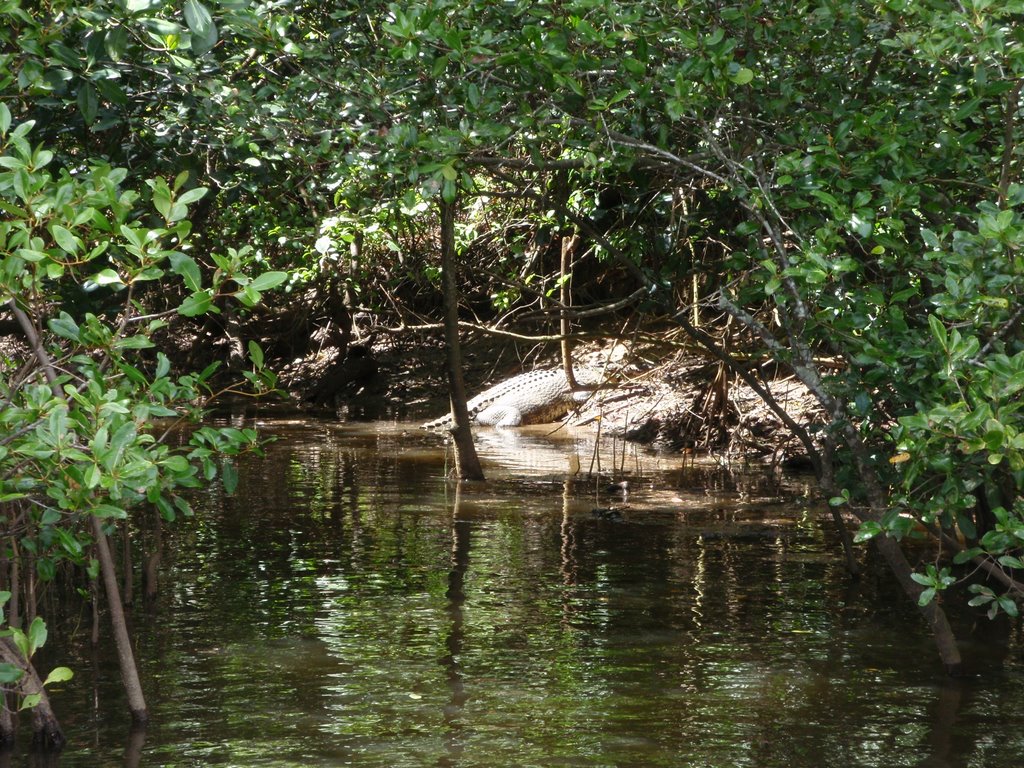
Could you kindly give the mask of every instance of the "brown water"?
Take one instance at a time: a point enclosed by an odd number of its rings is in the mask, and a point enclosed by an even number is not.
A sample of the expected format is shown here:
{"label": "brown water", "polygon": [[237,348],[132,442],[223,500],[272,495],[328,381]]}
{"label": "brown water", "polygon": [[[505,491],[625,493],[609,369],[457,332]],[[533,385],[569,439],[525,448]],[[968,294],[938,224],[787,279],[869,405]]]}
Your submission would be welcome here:
{"label": "brown water", "polygon": [[[1019,635],[975,640],[965,649],[978,673],[965,681],[946,681],[919,617],[885,577],[851,584],[842,569],[835,537],[803,478],[780,479],[762,471],[680,466],[679,459],[601,445],[599,483],[593,443],[565,434],[546,437],[544,428],[480,432],[488,482],[458,489],[444,478],[449,461],[439,438],[405,425],[269,421],[261,427],[278,438],[262,459],[244,462],[236,496],[212,489],[196,498],[196,516],[169,535],[160,599],[131,615],[153,723],[143,740],[129,741],[115,659],[89,651],[87,617],[68,617],[52,635],[78,627],[74,642],[46,648],[78,673],[53,699],[71,742],[56,766],[488,766],[692,766],[696,767],[1013,766],[1024,764],[1024,656]],[[606,492],[607,478],[632,480],[627,498]],[[36,764],[19,752],[11,764]]]}

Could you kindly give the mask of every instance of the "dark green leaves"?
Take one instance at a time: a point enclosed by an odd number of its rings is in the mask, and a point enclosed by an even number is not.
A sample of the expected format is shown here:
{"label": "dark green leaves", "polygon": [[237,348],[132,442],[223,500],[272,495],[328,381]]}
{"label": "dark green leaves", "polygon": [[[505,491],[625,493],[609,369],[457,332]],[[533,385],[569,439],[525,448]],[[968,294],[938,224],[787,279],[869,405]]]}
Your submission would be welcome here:
{"label": "dark green leaves", "polygon": [[184,16],[187,24],[192,34],[191,46],[196,55],[203,55],[212,49],[217,42],[218,32],[208,9],[198,0],[185,0],[184,7]]}

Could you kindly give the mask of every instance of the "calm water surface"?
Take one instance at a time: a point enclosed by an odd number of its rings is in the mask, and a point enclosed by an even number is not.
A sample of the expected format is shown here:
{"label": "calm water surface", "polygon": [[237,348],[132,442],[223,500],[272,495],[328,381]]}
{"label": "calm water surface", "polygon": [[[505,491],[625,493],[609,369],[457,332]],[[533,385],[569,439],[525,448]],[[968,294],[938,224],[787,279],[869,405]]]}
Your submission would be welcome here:
{"label": "calm water surface", "polygon": [[[134,607],[132,617],[153,725],[143,739],[129,740],[115,658],[89,651],[87,615],[68,617],[52,635],[74,632],[73,642],[46,650],[78,673],[53,701],[71,741],[58,766],[540,766],[849,767],[1024,765],[1024,656],[1019,635],[977,637],[966,650],[978,673],[966,681],[946,681],[917,614],[885,578],[851,584],[839,563],[837,542],[804,480],[710,467],[682,467],[678,458],[636,452],[570,435],[545,436],[546,429],[482,431],[478,440],[490,481],[458,489],[444,478],[450,462],[439,438],[404,425],[268,420],[262,428],[277,437],[264,458],[245,461],[235,496],[213,489],[195,498],[196,517],[166,535],[161,593],[156,605]],[[609,477],[632,481],[626,497],[606,490]],[[38,764],[19,753],[11,764]]]}

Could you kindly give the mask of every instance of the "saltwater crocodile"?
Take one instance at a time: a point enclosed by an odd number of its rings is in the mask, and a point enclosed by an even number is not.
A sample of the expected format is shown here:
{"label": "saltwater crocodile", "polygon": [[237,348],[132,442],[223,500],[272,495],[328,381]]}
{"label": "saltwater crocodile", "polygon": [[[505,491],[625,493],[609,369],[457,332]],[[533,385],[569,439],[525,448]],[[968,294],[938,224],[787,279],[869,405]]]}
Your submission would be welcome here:
{"label": "saltwater crocodile", "polygon": [[[575,372],[578,388],[572,390],[562,369],[549,370],[536,370],[518,375],[497,384],[468,401],[467,405],[471,421],[479,425],[492,426],[514,426],[552,422],[567,414],[580,403],[586,400],[600,384],[602,378],[599,372],[586,369]],[[448,414],[423,425],[424,429],[446,429],[452,427],[452,416]]]}

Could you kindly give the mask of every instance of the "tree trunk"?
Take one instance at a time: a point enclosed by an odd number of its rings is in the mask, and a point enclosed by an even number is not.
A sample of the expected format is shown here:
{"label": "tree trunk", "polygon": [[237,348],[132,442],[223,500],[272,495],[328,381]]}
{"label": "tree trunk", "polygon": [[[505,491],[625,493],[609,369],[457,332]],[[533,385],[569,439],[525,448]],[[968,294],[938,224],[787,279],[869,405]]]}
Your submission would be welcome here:
{"label": "tree trunk", "polygon": [[[106,537],[99,519],[90,515],[91,523],[109,603],[123,679],[133,720],[136,724],[145,724],[149,719],[126,627],[123,608],[118,588],[116,572]],[[49,385],[55,399],[67,400],[59,384],[57,371],[45,348],[31,319],[13,299],[8,301],[8,306],[18,322]],[[56,719],[52,723],[56,728]]]}
{"label": "tree trunk", "polygon": [[8,749],[14,744],[15,738],[15,723],[13,714],[10,708],[10,695],[3,691],[0,691],[0,751]]}
{"label": "tree trunk", "polygon": [[361,274],[362,270],[364,236],[362,230],[357,230],[354,234],[349,250],[350,257],[348,275],[353,276],[345,281],[343,300],[345,308],[350,319],[350,326],[349,333],[354,336],[354,340],[357,344],[362,341],[360,329],[354,319],[359,307],[358,297],[354,289],[352,282],[353,277]]}
{"label": "tree trunk", "polygon": [[447,352],[447,373],[453,425],[451,429],[454,438],[457,478],[465,480],[484,480],[484,475],[473,441],[467,404],[466,390],[462,372],[462,357],[458,321],[458,306],[459,300],[457,282],[454,234],[455,204],[442,201],[440,205],[442,271],[445,311],[445,336]]}
{"label": "tree trunk", "polygon": [[117,580],[117,576],[108,541],[99,518],[91,515],[92,529],[96,542],[101,574],[103,579],[110,611],[112,626],[117,649],[121,673],[133,722],[138,725],[147,724],[149,717],[129,636]]}
{"label": "tree trunk", "polygon": [[236,301],[229,297],[225,302],[222,316],[223,320],[224,335],[228,343],[227,366],[229,371],[236,372],[243,369],[247,360],[246,346],[242,338],[242,329],[238,315]]}
{"label": "tree trunk", "polygon": [[20,557],[17,548],[17,544],[12,536],[11,542],[12,548],[12,555],[10,563],[10,580],[9,589],[11,597],[7,607],[8,623],[11,628],[21,628],[22,624],[22,616],[20,606],[20,592],[21,588],[20,579]]}
{"label": "tree trunk", "polygon": [[25,626],[29,628],[37,615],[36,586],[36,557],[30,553],[27,558],[28,562],[25,570],[24,587],[25,591],[24,598],[24,608]]}
{"label": "tree trunk", "polygon": [[561,245],[560,276],[560,299],[562,306],[560,312],[560,327],[562,366],[569,388],[574,392],[577,388],[577,384],[574,374],[571,352],[569,307],[571,302],[570,277],[571,258],[575,250],[579,240],[577,235],[562,238]]}

